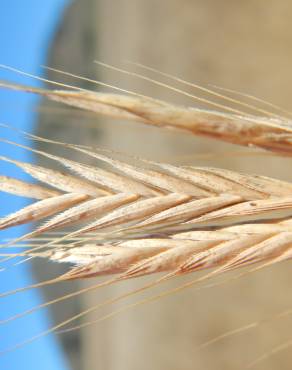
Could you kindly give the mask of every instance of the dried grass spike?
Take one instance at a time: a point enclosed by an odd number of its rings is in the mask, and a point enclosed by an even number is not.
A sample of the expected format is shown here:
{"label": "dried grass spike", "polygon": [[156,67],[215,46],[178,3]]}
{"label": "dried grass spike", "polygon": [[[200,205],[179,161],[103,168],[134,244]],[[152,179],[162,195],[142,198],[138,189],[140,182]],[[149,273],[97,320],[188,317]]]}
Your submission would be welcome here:
{"label": "dried grass spike", "polygon": [[55,190],[49,189],[39,185],[33,184],[28,183],[17,179],[5,176],[0,176],[0,191],[1,191],[28,198],[37,199],[44,199],[55,196],[62,194]]}

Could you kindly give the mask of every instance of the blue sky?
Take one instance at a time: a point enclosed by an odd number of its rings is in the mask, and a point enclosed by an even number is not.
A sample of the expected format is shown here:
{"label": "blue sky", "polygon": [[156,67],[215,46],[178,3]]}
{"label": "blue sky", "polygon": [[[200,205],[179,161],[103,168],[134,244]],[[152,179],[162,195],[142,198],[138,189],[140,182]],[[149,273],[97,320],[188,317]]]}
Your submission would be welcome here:
{"label": "blue sky", "polygon": [[[51,0],[47,1],[35,0],[1,0],[0,5],[0,64],[8,65],[38,75],[42,73],[40,65],[46,64],[46,58],[49,47],[69,0]],[[69,370],[68,364],[55,337],[50,335],[15,351],[0,356],[0,370],[12,370],[20,368],[31,370]],[[0,89],[0,123],[10,124],[28,131],[33,131],[36,121],[34,108],[38,101],[36,96]],[[49,316],[44,309],[37,313],[5,325],[0,325],[0,351],[47,329],[51,324]],[[42,302],[41,293],[35,290],[1,299],[0,304],[0,320],[29,308]],[[5,271],[0,273],[0,291],[2,292],[33,283],[29,264],[24,264],[9,268]],[[26,204],[22,197],[12,196],[0,192],[0,217],[18,209]],[[0,143],[0,154],[25,161],[32,161],[31,155],[10,146]],[[40,83],[0,68],[0,80],[5,80],[39,86]],[[0,162],[0,174],[25,179],[26,175],[17,170],[14,166]],[[13,230],[0,233],[0,239],[15,237],[28,231],[25,227],[18,227]],[[25,143],[23,139],[11,131],[0,128],[0,137]]]}

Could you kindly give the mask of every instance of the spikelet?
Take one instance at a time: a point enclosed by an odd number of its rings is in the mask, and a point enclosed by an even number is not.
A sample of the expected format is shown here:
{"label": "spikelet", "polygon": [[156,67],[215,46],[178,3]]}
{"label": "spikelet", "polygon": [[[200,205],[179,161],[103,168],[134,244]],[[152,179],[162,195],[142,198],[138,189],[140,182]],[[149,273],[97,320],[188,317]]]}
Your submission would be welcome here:
{"label": "spikelet", "polygon": [[132,120],[153,126],[178,129],[194,135],[205,136],[239,145],[245,146],[256,147],[271,151],[281,155],[292,155],[291,143],[292,133],[292,125],[290,120],[282,118],[247,115],[200,109],[175,105],[154,99],[141,96],[132,96],[108,93],[92,92],[88,91],[52,90],[40,89],[0,82],[0,87],[4,87],[39,94],[51,100],[96,113],[120,119]]}

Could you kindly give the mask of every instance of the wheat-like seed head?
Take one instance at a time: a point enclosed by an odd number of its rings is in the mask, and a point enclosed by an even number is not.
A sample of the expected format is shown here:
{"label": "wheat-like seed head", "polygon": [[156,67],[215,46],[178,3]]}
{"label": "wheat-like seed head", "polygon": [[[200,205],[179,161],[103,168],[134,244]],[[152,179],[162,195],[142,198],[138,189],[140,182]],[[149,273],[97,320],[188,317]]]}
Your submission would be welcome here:
{"label": "wheat-like seed head", "polygon": [[[56,142],[25,133],[21,133],[32,139],[63,146],[68,151],[75,151],[91,157],[95,161],[95,165],[88,165],[5,140],[1,141],[45,157],[65,167],[65,172],[15,160],[2,156],[1,160],[14,164],[41,183],[32,184],[4,176],[0,176],[0,190],[36,200],[32,204],[0,220],[0,229],[36,221],[46,221],[31,232],[1,245],[3,261],[11,260],[18,255],[26,258],[44,258],[53,262],[72,264],[68,272],[60,277],[28,288],[69,280],[105,275],[115,275],[110,280],[51,301],[7,319],[5,322],[21,317],[38,309],[91,290],[127,279],[158,273],[165,273],[152,283],[93,307],[57,325],[50,330],[27,341],[31,341],[52,331],[62,330],[65,325],[104,305],[126,298],[177,276],[213,268],[209,273],[183,286],[164,293],[169,294],[228,271],[260,262],[254,270],[289,259],[292,255],[292,184],[263,176],[246,174],[210,167],[177,166],[134,158],[124,161],[117,159],[115,153],[99,149]],[[254,146],[282,155],[291,155],[291,124],[289,120],[276,117],[260,117],[232,112],[225,113],[178,106],[143,96],[134,96],[97,93],[82,90],[70,91],[35,89],[0,82],[1,87],[18,89],[40,94],[52,100],[94,112],[162,127],[180,129],[195,135],[202,135],[244,146]],[[74,228],[69,231],[63,231],[51,240],[45,238],[47,234],[66,227]],[[16,244],[24,248],[23,252],[15,254],[9,253],[9,248]],[[2,297],[22,290],[4,293]]]}
{"label": "wheat-like seed head", "polygon": [[[17,240],[23,240],[49,232],[57,228],[74,225],[75,230],[38,247],[38,255],[60,262],[70,261],[80,265],[69,273],[70,278],[91,276],[104,274],[123,273],[123,278],[165,271],[179,274],[196,270],[198,259],[200,268],[218,266],[228,261],[228,257],[238,266],[280,256],[289,244],[291,231],[289,215],[292,207],[292,184],[264,177],[248,175],[224,170],[209,168],[181,167],[165,164],[140,161],[140,165],[132,165],[112,158],[100,152],[67,144],[68,149],[81,152],[111,166],[109,169],[85,165],[41,151],[25,148],[47,157],[70,169],[73,174],[58,171],[2,157],[1,159],[13,163],[49,187],[29,184],[3,177],[2,190],[39,199],[34,203],[0,221],[0,229],[52,217],[33,231]],[[22,255],[34,256],[37,251],[29,250]],[[82,237],[78,244],[70,242],[73,237]],[[54,246],[53,250],[42,254],[40,251]],[[57,245],[66,242],[65,249]],[[255,220],[262,223],[253,224]],[[51,190],[52,186],[58,190]]]}
{"label": "wheat-like seed head", "polygon": [[289,119],[273,117],[262,117],[244,114],[226,113],[215,111],[205,110],[175,105],[143,96],[134,96],[92,92],[88,91],[50,90],[31,88],[5,83],[0,83],[0,87],[6,87],[36,93],[58,102],[97,113],[121,119],[125,119],[132,120],[155,126],[182,130],[191,134],[205,136],[239,145],[256,147],[266,149],[282,155],[291,155],[291,136],[292,132],[291,123]]}

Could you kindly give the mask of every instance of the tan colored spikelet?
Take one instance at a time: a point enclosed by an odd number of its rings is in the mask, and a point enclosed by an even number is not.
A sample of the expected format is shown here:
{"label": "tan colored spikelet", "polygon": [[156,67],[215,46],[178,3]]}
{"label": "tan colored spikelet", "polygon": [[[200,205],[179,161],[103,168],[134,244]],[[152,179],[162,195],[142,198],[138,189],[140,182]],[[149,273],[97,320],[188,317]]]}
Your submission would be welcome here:
{"label": "tan colored spikelet", "polygon": [[[84,181],[76,178],[68,174],[63,173],[59,171],[53,170],[36,165],[19,161],[14,160],[1,156],[0,159],[1,160],[12,163],[16,165],[24,171],[36,179],[47,184],[63,191],[69,192],[84,193],[91,195],[97,196],[104,193],[104,192],[96,187],[91,186]],[[3,182],[8,183],[8,180],[3,179]]]}
{"label": "tan colored spikelet", "polygon": [[291,122],[287,119],[280,119],[268,117],[261,117],[249,115],[243,115],[204,110],[195,108],[179,106],[145,97],[139,96],[132,96],[84,91],[46,90],[20,86],[7,83],[1,81],[0,86],[12,89],[36,93],[44,96],[52,100],[83,109],[102,114],[122,119],[134,120],[159,127],[174,128],[188,132],[192,134],[206,136],[244,146],[252,146],[261,148],[275,152],[279,154],[292,156],[291,143],[292,127]]}
{"label": "tan colored spikelet", "polygon": [[28,183],[17,179],[4,176],[0,176],[0,191],[1,191],[24,197],[36,199],[44,199],[55,196],[60,195],[58,191],[46,188],[42,186]]}
{"label": "tan colored spikelet", "polygon": [[39,220],[61,211],[65,209],[83,201],[89,197],[87,195],[75,193],[69,193],[67,194],[63,194],[59,196],[51,197],[44,199],[26,207],[21,210],[14,213],[5,217],[0,220],[0,229],[2,229],[22,224]]}

